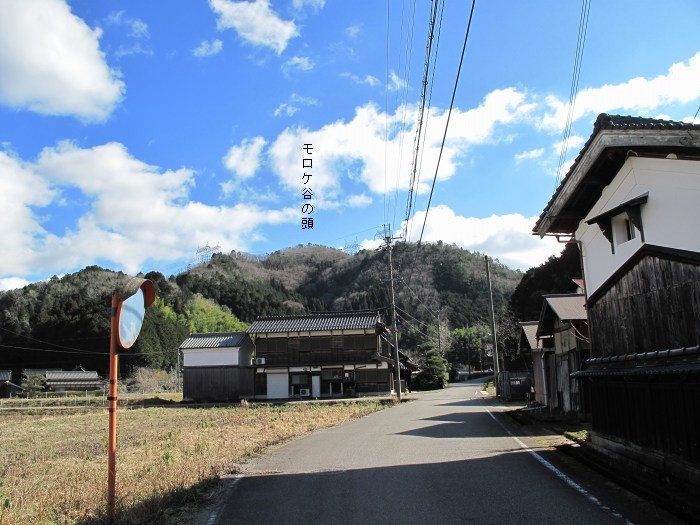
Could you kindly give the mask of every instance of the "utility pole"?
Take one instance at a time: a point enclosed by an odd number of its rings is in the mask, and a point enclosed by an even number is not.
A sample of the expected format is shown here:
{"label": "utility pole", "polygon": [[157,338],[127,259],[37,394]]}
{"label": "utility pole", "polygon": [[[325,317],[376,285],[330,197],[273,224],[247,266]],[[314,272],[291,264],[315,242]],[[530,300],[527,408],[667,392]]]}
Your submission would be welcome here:
{"label": "utility pole", "polygon": [[440,306],[438,303],[437,312],[437,318],[438,324],[437,322],[438,334],[438,350],[441,355],[442,355],[441,346],[441,337],[440,316]]}
{"label": "utility pole", "polygon": [[398,341],[397,326],[397,320],[395,302],[395,295],[393,275],[392,254],[392,242],[395,238],[391,235],[390,225],[385,225],[384,235],[384,239],[388,254],[388,261],[390,277],[391,305],[392,311],[392,328],[394,343],[394,360],[395,364],[394,377],[395,387],[397,394],[397,399],[400,403],[402,394],[401,389],[400,367]]}
{"label": "utility pole", "polygon": [[489,292],[489,297],[490,305],[492,337],[494,360],[494,381],[497,395],[500,393],[499,385],[500,365],[498,357],[498,353],[496,332],[496,328],[491,281],[489,259],[487,255],[485,255],[485,260],[487,277]]}

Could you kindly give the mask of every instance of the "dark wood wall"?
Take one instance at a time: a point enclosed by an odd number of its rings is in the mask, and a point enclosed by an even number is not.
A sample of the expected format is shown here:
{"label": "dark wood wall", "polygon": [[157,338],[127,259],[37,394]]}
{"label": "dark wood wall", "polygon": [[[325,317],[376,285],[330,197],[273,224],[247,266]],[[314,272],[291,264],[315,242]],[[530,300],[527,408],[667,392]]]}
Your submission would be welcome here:
{"label": "dark wood wall", "polygon": [[700,418],[697,411],[700,406],[700,383],[697,375],[681,379],[671,376],[661,376],[632,379],[613,378],[592,380],[590,384],[594,406],[592,414],[593,430],[625,442],[630,442],[640,446],[672,454],[696,463],[700,463]]}
{"label": "dark wood wall", "polygon": [[377,344],[377,337],[374,333],[366,335],[324,336],[313,336],[270,338],[257,338],[256,343],[256,357],[265,357],[267,366],[282,365],[314,365],[363,362],[370,360],[378,351]]}
{"label": "dark wood wall", "polygon": [[700,345],[700,265],[651,256],[643,258],[601,296],[589,301],[589,311],[593,346],[592,357],[602,357]]}
{"label": "dark wood wall", "polygon": [[253,396],[254,371],[253,367],[216,366],[209,367],[185,367],[183,374],[183,399],[188,400],[209,402],[226,401],[235,401],[244,396]]}

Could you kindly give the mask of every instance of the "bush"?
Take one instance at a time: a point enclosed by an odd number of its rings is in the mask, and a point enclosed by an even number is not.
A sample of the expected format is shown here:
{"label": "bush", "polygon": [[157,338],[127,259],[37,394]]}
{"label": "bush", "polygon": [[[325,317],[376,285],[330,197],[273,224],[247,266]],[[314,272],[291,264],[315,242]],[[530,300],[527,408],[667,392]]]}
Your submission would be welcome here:
{"label": "bush", "polygon": [[431,348],[426,353],[425,358],[425,362],[415,381],[415,385],[418,389],[423,390],[440,389],[445,387],[448,381],[448,361],[442,356],[438,350]]}

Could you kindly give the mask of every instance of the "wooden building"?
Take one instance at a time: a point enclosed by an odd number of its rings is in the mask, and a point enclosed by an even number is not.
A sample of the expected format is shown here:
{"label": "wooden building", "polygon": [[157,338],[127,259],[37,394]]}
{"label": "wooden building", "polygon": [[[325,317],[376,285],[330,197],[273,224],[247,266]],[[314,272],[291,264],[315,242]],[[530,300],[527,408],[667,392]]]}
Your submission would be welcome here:
{"label": "wooden building", "polygon": [[253,396],[253,377],[252,358],[254,351],[253,343],[247,333],[242,332],[191,334],[180,346],[183,356],[183,400],[188,401],[204,402],[233,401]]}
{"label": "wooden building", "polygon": [[527,321],[520,323],[521,329],[519,344],[519,354],[524,355],[530,355],[532,359],[532,371],[534,391],[534,401],[542,405],[547,405],[547,398],[545,394],[545,389],[544,356],[541,342],[537,338],[537,330],[539,325],[539,321]]}
{"label": "wooden building", "polygon": [[536,334],[541,346],[539,354],[542,377],[543,403],[551,412],[573,415],[583,415],[586,410],[582,388],[578,381],[571,379],[570,375],[580,370],[582,361],[590,357],[590,344],[589,331],[584,294],[551,294],[543,296],[543,304]]}
{"label": "wooden building", "polygon": [[269,399],[306,398],[324,398],[388,394],[394,390],[392,371],[394,363],[389,346],[382,336],[386,331],[377,311],[358,311],[354,312],[333,312],[307,315],[260,317],[251,324],[247,332],[255,335],[256,354],[255,363],[255,397]]}
{"label": "wooden building", "polygon": [[658,470],[666,477],[684,480],[700,487],[700,313],[700,236],[697,229],[700,218],[700,125],[653,119],[599,115],[592,134],[534,227],[535,234],[574,238],[581,250],[592,344],[590,357],[575,377],[588,383],[591,390],[592,442],[600,450],[625,461]]}

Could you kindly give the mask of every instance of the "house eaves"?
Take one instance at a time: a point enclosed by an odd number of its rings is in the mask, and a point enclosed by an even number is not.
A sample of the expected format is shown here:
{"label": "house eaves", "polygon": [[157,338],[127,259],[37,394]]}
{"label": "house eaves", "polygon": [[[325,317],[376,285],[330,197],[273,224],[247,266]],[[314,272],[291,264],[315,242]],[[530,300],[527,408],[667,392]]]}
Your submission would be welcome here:
{"label": "house eaves", "polygon": [[598,199],[604,187],[608,185],[619,171],[629,155],[663,157],[673,154],[680,159],[687,158],[700,159],[700,125],[664,120],[636,117],[600,114],[595,123],[593,132],[537,221],[532,233],[543,237],[547,235],[572,235]]}
{"label": "house eaves", "polygon": [[519,323],[524,333],[531,350],[541,348],[541,344],[537,338],[537,333],[539,321],[528,321]]}
{"label": "house eaves", "polygon": [[551,294],[542,296],[544,299],[536,334],[539,339],[543,339],[546,336],[554,334],[555,330],[555,320],[558,319],[563,322],[567,322],[587,320],[587,314],[585,304],[585,296],[582,294]]}

